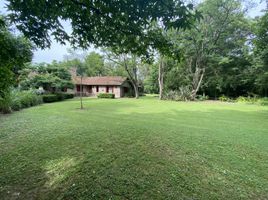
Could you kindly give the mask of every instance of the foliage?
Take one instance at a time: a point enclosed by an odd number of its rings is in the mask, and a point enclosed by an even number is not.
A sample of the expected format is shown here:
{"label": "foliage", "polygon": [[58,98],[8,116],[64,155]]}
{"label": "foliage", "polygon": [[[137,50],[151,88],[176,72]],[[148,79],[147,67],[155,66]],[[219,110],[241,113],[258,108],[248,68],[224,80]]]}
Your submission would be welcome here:
{"label": "foliage", "polygon": [[233,99],[230,98],[224,95],[221,95],[219,98],[220,101],[225,102],[233,102]]}
{"label": "foliage", "polygon": [[197,95],[196,98],[196,100],[200,101],[204,101],[209,99],[209,96],[205,95]]}
{"label": "foliage", "polygon": [[68,88],[74,88],[73,84],[71,80],[71,75],[67,68],[60,67],[57,63],[53,63],[51,64],[41,64],[33,66],[29,66],[29,68],[23,72],[22,72],[23,76],[20,77],[20,85],[22,89],[37,88],[42,87],[45,91],[54,93],[55,92],[65,91]]}
{"label": "foliage", "polygon": [[43,102],[48,103],[50,103],[64,100],[66,99],[70,99],[74,97],[74,95],[73,94],[63,93],[58,93],[54,94],[48,94],[42,95],[43,101]]}
{"label": "foliage", "polygon": [[8,23],[6,19],[1,15],[0,16],[0,62],[0,93],[1,105],[0,112],[9,112],[10,110],[8,105],[10,104],[10,89],[16,82],[18,71],[24,67],[24,63],[31,61],[32,57],[32,46],[30,42],[21,35],[16,35],[12,33],[8,27]]}
{"label": "foliage", "polygon": [[38,105],[42,103],[42,97],[36,94],[35,91],[30,90],[28,91],[21,91],[14,89],[13,89],[11,93],[9,93],[8,99],[1,99],[0,102],[0,106],[3,113],[8,113],[12,111],[17,111],[24,108],[28,108],[29,107]]}
{"label": "foliage", "polygon": [[257,104],[264,106],[268,106],[268,99],[266,96],[265,98],[261,98],[257,100]]}
{"label": "foliage", "polygon": [[103,56],[95,52],[91,52],[85,57],[84,62],[87,69],[86,70],[87,75],[90,76],[102,76],[106,74],[107,74],[106,69],[104,63],[104,61]]}
{"label": "foliage", "polygon": [[99,98],[107,98],[114,99],[115,98],[115,94],[109,93],[100,93],[96,96]]}
{"label": "foliage", "polygon": [[254,25],[253,26],[253,33],[255,34],[255,38],[253,39],[254,49],[254,68],[252,75],[254,76],[255,84],[258,88],[257,92],[265,96],[268,96],[268,33],[267,35],[268,29],[268,12],[266,9],[266,12],[263,16],[256,20]]}
{"label": "foliage", "polygon": [[12,93],[13,98],[19,100],[21,105],[21,109],[23,108],[32,107],[30,106],[35,106],[42,103],[42,97],[36,94],[35,91],[31,91],[32,90],[28,91],[22,91],[16,92],[16,91]]}
{"label": "foliage", "polygon": [[[129,0],[121,1],[113,0],[107,1],[103,0],[97,1],[88,1],[66,0],[59,2],[55,2],[42,0],[38,0],[22,2],[18,0],[8,0],[8,9],[12,12],[8,15],[14,23],[16,23],[18,29],[21,31],[36,44],[42,48],[49,47],[51,43],[50,35],[53,35],[56,40],[62,43],[68,41],[72,44],[83,48],[87,48],[92,44],[98,47],[110,47],[114,49],[119,49],[123,53],[127,53],[131,52],[140,55],[147,55],[151,47],[155,47],[160,42],[167,47],[169,43],[164,43],[165,39],[159,29],[151,27],[153,23],[157,22],[162,25],[161,29],[180,28],[184,28],[189,27],[194,18],[192,10],[193,4],[186,5],[180,0],[165,0],[165,4],[157,0],[149,0],[145,1],[135,0]],[[61,20],[70,21],[72,28],[72,33],[68,34],[63,28]]]}
{"label": "foliage", "polygon": [[2,91],[2,96],[0,96],[0,112],[4,113],[5,114],[10,113],[12,111],[10,107],[11,99],[10,91]]}
{"label": "foliage", "polygon": [[177,91],[170,90],[165,93],[164,94],[163,99],[179,101],[188,101],[190,98],[191,92],[189,88],[187,87],[180,87],[179,90],[175,90]]}
{"label": "foliage", "polygon": [[54,94],[44,94],[46,95],[42,95],[43,101],[45,103],[50,103],[60,101],[58,95]]}
{"label": "foliage", "polygon": [[135,98],[139,98],[139,94],[140,92],[139,87],[140,89],[141,76],[138,76],[143,73],[140,73],[140,72],[144,65],[144,63],[140,57],[134,54],[119,54],[108,49],[105,52],[105,57],[117,67],[123,68],[123,69],[131,84],[134,90],[135,96]]}
{"label": "foliage", "polygon": [[[245,16],[241,2],[238,0],[232,0],[228,1],[222,0],[207,0],[197,5],[196,9],[202,12],[203,18],[193,24],[193,28],[188,30],[171,32],[170,39],[177,45],[177,49],[183,54],[183,59],[171,69],[170,73],[167,73],[166,81],[168,85],[171,85],[171,88],[165,88],[172,90],[178,90],[178,87],[185,86],[189,87],[191,90],[190,100],[194,100],[196,96],[199,92],[206,92],[206,86],[209,84],[209,90],[215,90],[219,93],[218,88],[223,87],[216,81],[220,80],[214,75],[219,72],[214,72],[216,69],[224,71],[221,67],[226,61],[230,68],[235,68],[236,63],[235,60],[245,60],[244,56],[246,54],[249,47],[245,45],[250,32],[249,22]],[[246,61],[238,67],[244,68]],[[230,60],[234,60],[232,63],[228,62]],[[225,75],[223,73],[219,75]],[[210,79],[212,75],[214,77]],[[207,80],[211,81],[208,83]]]}
{"label": "foliage", "polygon": [[252,97],[248,96],[249,97],[246,97],[241,96],[237,98],[236,101],[236,102],[243,103],[255,104],[259,105],[266,106],[268,105],[268,99],[267,97],[263,98],[260,98],[256,96]]}
{"label": "foliage", "polygon": [[144,92],[148,94],[155,94],[159,92],[159,86],[157,82],[158,80],[158,68],[156,64],[152,64],[149,68],[149,72],[147,73],[147,77],[146,75],[143,82],[144,88]]}

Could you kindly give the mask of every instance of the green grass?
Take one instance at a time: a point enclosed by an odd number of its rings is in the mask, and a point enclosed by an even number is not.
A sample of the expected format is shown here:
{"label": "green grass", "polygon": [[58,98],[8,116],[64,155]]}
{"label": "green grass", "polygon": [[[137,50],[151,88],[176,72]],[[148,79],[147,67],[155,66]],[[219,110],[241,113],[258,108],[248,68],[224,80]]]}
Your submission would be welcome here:
{"label": "green grass", "polygon": [[181,102],[159,101],[153,97],[138,99],[85,99],[85,110],[78,110],[80,105],[77,99],[34,107],[0,117],[0,199],[140,199],[268,199],[268,107],[252,105],[212,102]]}

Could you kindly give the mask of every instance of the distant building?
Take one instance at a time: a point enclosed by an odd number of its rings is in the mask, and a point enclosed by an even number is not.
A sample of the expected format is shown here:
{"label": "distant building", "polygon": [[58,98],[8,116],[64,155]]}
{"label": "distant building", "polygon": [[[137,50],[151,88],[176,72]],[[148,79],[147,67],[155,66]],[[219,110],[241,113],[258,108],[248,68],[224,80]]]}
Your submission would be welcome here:
{"label": "distant building", "polygon": [[[111,93],[115,94],[115,97],[118,98],[123,97],[130,92],[131,92],[132,88],[128,78],[119,76],[100,76],[98,77],[82,77],[82,92],[83,96],[97,96],[97,94],[102,93]],[[73,90],[68,90],[68,92],[71,92],[77,95],[80,95],[81,89],[80,85],[81,83],[81,77],[76,75],[76,70],[72,68],[71,75],[72,73],[72,78],[74,85],[75,85]]]}

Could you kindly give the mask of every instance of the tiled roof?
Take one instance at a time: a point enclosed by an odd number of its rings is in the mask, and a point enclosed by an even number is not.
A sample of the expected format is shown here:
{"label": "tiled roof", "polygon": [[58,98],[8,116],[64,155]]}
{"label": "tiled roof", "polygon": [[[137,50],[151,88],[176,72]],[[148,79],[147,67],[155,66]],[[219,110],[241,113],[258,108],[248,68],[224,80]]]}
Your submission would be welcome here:
{"label": "tiled roof", "polygon": [[[116,76],[102,76],[100,77],[83,77],[82,80],[82,84],[85,85],[118,85],[118,86],[123,84],[127,79],[126,77]],[[81,80],[80,76],[74,76],[73,79],[74,84],[80,84]]]}

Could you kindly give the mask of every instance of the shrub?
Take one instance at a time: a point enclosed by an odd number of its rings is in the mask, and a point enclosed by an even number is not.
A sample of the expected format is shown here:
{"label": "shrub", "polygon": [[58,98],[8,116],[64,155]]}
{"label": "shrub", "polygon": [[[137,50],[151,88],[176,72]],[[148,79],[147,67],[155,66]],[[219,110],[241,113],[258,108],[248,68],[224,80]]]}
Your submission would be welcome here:
{"label": "shrub", "polygon": [[54,94],[50,94],[42,95],[43,99],[43,102],[48,103],[50,103],[60,101],[67,99],[75,98],[74,97],[74,95],[73,94],[63,93],[58,93]]}
{"label": "shrub", "polygon": [[42,98],[33,91],[29,90],[30,91],[24,91],[18,92],[19,97],[21,104],[21,108],[25,108],[37,105],[41,103],[42,103]]}
{"label": "shrub", "polygon": [[59,98],[59,100],[62,100],[74,98],[74,94],[64,93],[59,93],[57,94]]}
{"label": "shrub", "polygon": [[236,100],[236,102],[248,102],[248,98],[247,97],[239,96]]}
{"label": "shrub", "polygon": [[115,94],[107,93],[101,93],[96,96],[99,98],[111,98],[111,99],[115,98]]}
{"label": "shrub", "polygon": [[60,101],[60,99],[58,95],[54,94],[47,94],[42,96],[43,98],[43,102],[46,103],[50,103]]}
{"label": "shrub", "polygon": [[18,110],[23,108],[32,107],[30,106],[35,106],[42,103],[42,97],[38,95],[33,91],[32,90],[24,91],[20,91],[14,90],[12,93],[12,97],[11,108],[14,110]]}
{"label": "shrub", "polygon": [[256,103],[261,100],[261,99],[256,96],[252,97],[248,96],[249,97],[245,97],[241,96],[237,98],[236,101],[236,102],[249,103],[254,103],[252,104]]}
{"label": "shrub", "polygon": [[74,94],[66,93],[67,94],[63,94],[65,95],[65,99],[69,99],[74,98]]}
{"label": "shrub", "polygon": [[264,97],[266,98],[262,98],[258,99],[257,104],[264,106],[268,106],[268,97]]}
{"label": "shrub", "polygon": [[204,101],[209,99],[209,96],[205,95],[197,95],[196,98],[198,101]]}
{"label": "shrub", "polygon": [[12,99],[11,104],[10,106],[13,111],[19,111],[22,107],[21,102],[19,98],[14,98],[16,99]]}
{"label": "shrub", "polygon": [[34,91],[30,90],[26,91],[12,90],[9,94],[4,97],[6,98],[0,98],[0,111],[4,113],[10,113],[13,109],[13,111],[17,111],[23,108],[27,108],[28,107],[37,105],[42,103],[42,97],[36,94]]}
{"label": "shrub", "polygon": [[182,101],[186,101],[191,100],[191,89],[190,91],[189,87],[180,87],[178,91],[171,90],[169,91],[164,93],[163,98],[164,99],[169,100]]}
{"label": "shrub", "polygon": [[124,94],[124,97],[129,98],[133,98],[135,96],[132,92],[128,92]]}
{"label": "shrub", "polygon": [[6,91],[5,94],[3,91],[3,96],[1,97],[0,95],[0,112],[4,113],[5,114],[10,113],[11,111],[10,103],[12,98],[11,97],[10,93],[8,92],[10,91]]}
{"label": "shrub", "polygon": [[223,102],[234,102],[234,100],[224,95],[223,95],[219,97],[219,100]]}
{"label": "shrub", "polygon": [[180,101],[182,100],[180,95],[178,91],[175,91],[171,90],[169,91],[164,93],[163,98],[163,99],[167,100],[171,100]]}

